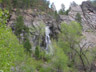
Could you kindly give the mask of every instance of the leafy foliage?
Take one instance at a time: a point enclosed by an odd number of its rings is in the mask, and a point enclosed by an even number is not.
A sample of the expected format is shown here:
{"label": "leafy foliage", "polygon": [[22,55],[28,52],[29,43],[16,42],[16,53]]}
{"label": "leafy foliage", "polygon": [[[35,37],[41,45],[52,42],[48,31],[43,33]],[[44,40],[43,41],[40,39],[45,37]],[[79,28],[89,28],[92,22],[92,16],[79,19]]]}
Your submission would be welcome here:
{"label": "leafy foliage", "polygon": [[[92,71],[92,65],[91,65],[93,61],[94,63],[95,57],[91,55],[95,54],[91,52],[93,52],[92,49],[86,49],[85,46],[87,44],[82,45],[84,46],[80,46],[80,43],[79,45],[81,38],[82,40],[82,36],[81,32],[82,28],[80,24],[81,23],[73,22],[72,22],[69,24],[62,23],[61,26],[61,33],[59,38],[58,45],[61,49],[62,48],[65,53],[65,54],[69,56],[69,61],[68,66],[73,69],[71,70],[74,72],[74,68],[75,64],[77,66],[81,65],[80,66],[84,68],[82,70],[86,72]],[[92,57],[87,57],[90,56]]]}
{"label": "leafy foliage", "polygon": [[[88,71],[92,70],[92,64],[95,62],[96,58],[95,53],[95,48],[93,49],[84,49],[80,47],[79,46],[80,41],[82,34],[81,35],[82,28],[80,24],[81,22],[81,17],[79,13],[77,13],[76,18],[77,22],[72,22],[69,24],[62,23],[61,26],[61,32],[59,36],[58,41],[53,41],[52,43],[54,51],[53,50],[53,55],[45,54],[47,53],[40,48],[43,36],[44,36],[45,30],[45,25],[41,22],[40,21],[40,25],[31,27],[32,28],[27,28],[24,24],[23,18],[22,16],[18,16],[16,21],[15,28],[15,33],[20,40],[21,36],[19,35],[23,33],[24,38],[23,45],[19,44],[19,42],[16,37],[12,32],[12,30],[8,27],[6,27],[7,21],[9,17],[9,13],[8,11],[4,9],[5,10],[0,9],[0,70],[2,70],[5,72],[19,72],[17,71],[24,72],[61,72],[77,72],[77,69],[75,69],[75,65],[77,66],[81,65],[84,69],[85,72]],[[2,2],[4,6],[5,7],[10,10],[10,9],[15,8],[23,8],[24,5],[24,9],[30,8],[31,7],[35,8],[39,8],[44,11],[45,10],[48,8],[49,2],[45,0],[2,0],[2,1],[0,0],[0,2]],[[31,34],[31,36],[37,35],[37,43],[38,43],[34,52],[35,52],[35,56],[36,58],[37,59],[33,58],[33,52],[31,57],[23,51],[26,51],[31,52],[31,45],[28,37],[29,33],[29,29]],[[64,12],[64,7],[63,5],[63,9],[60,13],[60,14],[64,14],[68,15],[69,10],[65,11]],[[56,20],[58,17],[58,15],[56,11],[55,10],[54,14]],[[26,48],[25,50],[23,47],[23,46]],[[77,23],[78,22],[80,23]]]}
{"label": "leafy foliage", "polygon": [[11,8],[20,8],[24,9],[31,8],[36,8],[40,9],[44,11],[49,8],[49,1],[45,0],[2,0],[3,6],[8,9],[11,10],[13,9]]}
{"label": "leafy foliage", "polygon": [[[14,36],[14,35],[9,27],[6,27],[5,23],[7,22],[8,15],[8,11],[7,10],[3,11],[1,9],[0,13],[1,17],[4,17],[2,19],[0,18],[1,21],[0,22],[1,26],[0,24],[0,63],[1,61],[0,65],[0,69],[6,72],[10,72],[11,67],[15,65],[14,61],[15,62],[17,60],[22,60],[21,56],[22,57],[23,57],[23,53],[24,49],[23,51],[23,46],[19,44],[17,38],[16,40],[16,36]],[[7,12],[7,16],[6,14]]]}
{"label": "leafy foliage", "polygon": [[60,71],[64,71],[62,72],[67,71],[67,69],[68,65],[67,67],[68,61],[68,56],[64,53],[63,49],[59,47],[57,43],[54,43],[55,53],[54,52],[55,55],[52,60],[53,69],[57,70],[56,71],[56,72]]}
{"label": "leafy foliage", "polygon": [[[6,13],[7,12],[8,14],[8,11],[6,10],[4,11],[0,10],[0,14],[2,18],[0,18],[0,20],[2,19],[4,20],[0,21],[0,70],[4,71],[5,72],[15,72],[13,71],[18,72],[18,71],[25,72],[32,72],[30,71],[35,72],[36,69],[34,69],[40,67],[40,66],[42,63],[42,61],[38,61],[27,55],[26,54],[24,51],[23,45],[19,44],[19,42],[15,35],[13,34],[11,29],[10,27],[6,27],[6,26],[5,22],[6,24],[8,16]],[[25,44],[28,45],[29,47],[29,44]],[[5,15],[7,16],[4,16]]]}
{"label": "leafy foliage", "polygon": [[[75,55],[74,57],[75,52],[74,49],[75,49],[77,44],[79,44],[80,40],[81,32],[82,29],[79,23],[75,22],[71,22],[70,24],[62,23],[61,26],[61,34],[59,35],[59,39],[57,43],[57,44],[61,49],[62,47],[62,49],[64,52],[69,58],[69,63],[68,64],[70,68],[71,66],[72,70],[74,67],[74,59]],[[73,71],[74,71],[75,70],[73,70]]]}
{"label": "leafy foliage", "polygon": [[4,9],[4,11],[2,11],[1,7],[0,9],[0,26],[5,26],[5,24],[6,24],[9,17],[9,11],[8,11]]}
{"label": "leafy foliage", "polygon": [[61,32],[62,40],[69,42],[69,44],[73,44],[74,42],[77,43],[78,43],[81,33],[82,28],[79,23],[75,22],[72,22],[69,24],[62,23],[61,26],[61,30],[62,34]]}

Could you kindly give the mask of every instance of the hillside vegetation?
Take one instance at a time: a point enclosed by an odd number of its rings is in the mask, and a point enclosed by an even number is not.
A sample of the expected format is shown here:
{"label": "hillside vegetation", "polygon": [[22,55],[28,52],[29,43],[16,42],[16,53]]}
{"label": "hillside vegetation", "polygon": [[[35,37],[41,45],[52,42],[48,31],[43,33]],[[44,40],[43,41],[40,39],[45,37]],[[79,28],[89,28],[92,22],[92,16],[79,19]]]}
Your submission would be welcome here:
{"label": "hillside vegetation", "polygon": [[[65,15],[68,16],[68,12],[71,10],[69,8],[66,12],[64,9],[64,5],[62,5],[63,7],[59,12],[59,13],[56,11],[53,11],[52,8],[49,8],[50,3],[46,0],[0,0],[0,3],[2,7],[0,9],[0,71],[7,72],[95,72],[96,69],[94,69],[96,60],[96,48],[86,48],[85,46],[86,44],[81,45],[80,43],[81,41],[84,37],[82,34],[82,24],[81,26],[82,18],[81,16],[78,12],[76,15],[76,21],[72,21],[68,24],[64,22],[59,23],[59,14],[61,15]],[[56,21],[58,24],[60,23],[59,27],[60,25],[59,33],[57,34],[54,33],[55,27],[52,26],[52,25],[49,27],[50,31],[50,33],[47,39],[51,38],[50,39],[49,43],[50,42],[52,46],[52,54],[45,52],[47,51],[45,46],[46,46],[45,32],[45,28],[47,25],[42,23],[41,21],[38,27],[38,25],[34,25],[29,27],[23,22],[25,22],[22,13],[20,12],[28,9],[35,10],[38,11],[36,12],[39,16],[43,14],[44,15],[46,16],[46,13],[47,15],[55,19],[52,21]],[[7,24],[10,20],[11,14],[13,11],[18,15],[15,16],[17,16],[15,21],[13,25],[15,26],[13,27],[9,27],[11,26]],[[33,44],[31,41],[36,42],[34,41],[35,37],[37,41],[36,48]],[[53,31],[55,37],[50,36],[52,35],[51,31]],[[33,38],[32,40],[29,38],[30,36]],[[38,10],[39,11],[41,12],[39,14]],[[34,17],[37,15],[33,15]],[[39,20],[38,18],[35,19]],[[36,35],[36,37],[33,36]],[[35,48],[34,50],[34,46]]]}

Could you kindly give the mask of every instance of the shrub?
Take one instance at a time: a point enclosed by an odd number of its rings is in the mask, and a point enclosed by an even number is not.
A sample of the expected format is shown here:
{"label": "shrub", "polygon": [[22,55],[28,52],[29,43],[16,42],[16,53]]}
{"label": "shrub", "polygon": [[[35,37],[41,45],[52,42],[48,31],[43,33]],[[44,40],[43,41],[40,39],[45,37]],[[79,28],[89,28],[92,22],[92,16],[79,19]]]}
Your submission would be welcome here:
{"label": "shrub", "polygon": [[35,50],[35,55],[38,60],[40,56],[40,51],[38,45]]}
{"label": "shrub", "polygon": [[77,45],[79,44],[81,37],[80,38],[81,34],[82,28],[79,23],[75,22],[71,22],[70,24],[62,23],[61,26],[61,35],[60,33],[59,38],[57,44],[60,48],[62,48],[66,56],[67,55],[69,58],[68,66],[73,69],[72,66],[73,68],[75,63],[74,62],[75,58],[73,57],[76,57],[75,53],[76,55],[75,49],[77,49]]}
{"label": "shrub", "polygon": [[59,44],[55,42],[53,43],[54,49],[54,57],[53,55],[51,63],[52,65],[52,69],[56,72],[60,72],[58,71],[63,72],[67,72],[68,68],[67,70],[68,66],[67,65],[69,61],[68,58],[68,57],[64,52],[62,48],[57,45]]}
{"label": "shrub", "polygon": [[19,37],[23,30],[25,33],[28,33],[29,29],[24,25],[24,21],[22,16],[18,16],[16,21],[15,28],[15,34]]}
{"label": "shrub", "polygon": [[76,15],[76,18],[75,18],[77,22],[81,24],[81,16],[78,12]]}
{"label": "shrub", "polygon": [[69,11],[69,9],[65,11],[62,11],[62,9],[60,9],[59,12],[60,15],[68,15]]}
{"label": "shrub", "polygon": [[31,53],[31,45],[29,39],[25,40],[25,41],[23,45],[25,46],[23,47],[27,49],[25,50],[30,53]]}
{"label": "shrub", "polygon": [[51,67],[46,67],[48,68],[42,67],[39,72],[54,72]]}
{"label": "shrub", "polygon": [[11,72],[10,68],[11,70],[11,67],[15,66],[15,62],[17,61],[20,62],[24,56],[24,53],[23,46],[19,44],[19,43],[15,35],[14,35],[9,27],[6,27],[5,23],[7,22],[7,17],[6,19],[7,15],[5,17],[5,15],[7,11],[8,10],[4,11],[1,10],[0,15],[1,15],[0,18],[1,16],[0,20],[3,20],[1,21],[0,22],[0,63],[1,61],[0,66],[0,70],[3,70],[5,72]]}

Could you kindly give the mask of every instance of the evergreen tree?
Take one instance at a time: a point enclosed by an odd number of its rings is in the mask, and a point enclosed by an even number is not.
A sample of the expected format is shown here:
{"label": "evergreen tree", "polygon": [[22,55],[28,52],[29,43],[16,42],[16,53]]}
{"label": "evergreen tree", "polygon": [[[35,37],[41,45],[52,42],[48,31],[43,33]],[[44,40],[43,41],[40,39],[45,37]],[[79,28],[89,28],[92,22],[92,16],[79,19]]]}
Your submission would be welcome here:
{"label": "evergreen tree", "polygon": [[59,10],[59,14],[64,15],[65,13],[65,5],[63,4],[61,4],[61,9]]}
{"label": "evergreen tree", "polygon": [[81,23],[81,16],[78,12],[76,15],[76,18],[75,18],[77,22]]}
{"label": "evergreen tree", "polygon": [[64,13],[65,10],[65,5],[63,4],[61,4],[61,8]]}
{"label": "evergreen tree", "polygon": [[30,53],[31,51],[31,45],[29,40],[27,40],[29,39],[25,40],[24,44],[24,48],[26,48],[26,51]]}
{"label": "evergreen tree", "polygon": [[51,8],[55,13],[56,9],[56,8],[54,3],[52,3]]}
{"label": "evergreen tree", "polygon": [[28,33],[29,31],[29,30],[24,24],[23,17],[22,16],[18,16],[16,22],[15,29],[15,33],[18,37],[20,40],[20,34],[23,32]]}
{"label": "evergreen tree", "polygon": [[40,55],[39,51],[40,53],[39,49],[39,48],[40,47],[36,46],[35,53],[36,58],[39,59]]}

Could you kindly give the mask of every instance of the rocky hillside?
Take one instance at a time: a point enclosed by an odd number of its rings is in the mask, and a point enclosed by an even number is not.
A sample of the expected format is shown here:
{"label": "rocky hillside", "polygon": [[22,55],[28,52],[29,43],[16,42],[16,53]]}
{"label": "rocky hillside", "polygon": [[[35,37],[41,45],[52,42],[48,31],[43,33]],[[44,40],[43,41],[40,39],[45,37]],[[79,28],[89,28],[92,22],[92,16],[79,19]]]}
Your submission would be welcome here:
{"label": "rocky hillside", "polygon": [[[42,44],[44,48],[45,44],[44,45],[45,42],[45,33],[40,37],[40,33],[39,31],[40,29],[38,28],[43,28],[43,31],[45,31],[45,27],[48,26],[49,26],[50,30],[51,30],[50,34],[51,38],[55,38],[56,40],[57,36],[58,32],[59,34],[60,27],[60,23],[56,21],[53,17],[54,16],[49,15],[46,13],[42,11],[35,9],[31,10],[33,9],[24,10],[24,12],[21,8],[20,13],[20,15],[23,16],[24,24],[24,25],[28,27],[30,32],[32,35],[31,36],[29,35],[28,37],[32,45],[33,44],[35,47],[37,45],[38,41],[38,37],[39,37],[42,39],[41,46]],[[10,25],[13,31],[14,33],[16,29],[15,28],[16,20],[18,16],[18,14],[17,14],[15,9],[14,9],[11,15],[10,19],[8,23],[9,27]],[[20,34],[23,42],[24,39],[24,32],[23,32]],[[36,30],[33,32],[31,32],[32,27],[34,29]],[[43,25],[43,27],[39,27],[42,26]]]}
{"label": "rocky hillside", "polygon": [[96,22],[96,6],[93,6],[91,2],[87,1],[83,2],[81,5],[77,5],[74,1],[70,6],[70,8],[66,11],[64,11],[64,4],[63,7],[63,11],[61,8],[60,12],[57,12],[54,3],[53,3],[51,8],[49,8],[50,3],[46,0],[20,0],[0,0],[0,8],[1,6],[0,13],[0,52],[2,52],[0,55],[0,62],[1,60],[0,68],[6,72],[54,72],[96,72],[96,25],[95,20]]}
{"label": "rocky hillside", "polygon": [[66,23],[70,23],[72,21],[76,21],[76,15],[78,12],[81,16],[81,24],[83,28],[82,33],[83,34],[85,38],[81,41],[81,45],[86,44],[87,49],[89,47],[95,47],[96,45],[96,32],[95,34],[96,28],[96,8],[92,6],[92,4],[88,1],[86,2],[84,2],[80,5],[75,4],[77,5],[72,5],[71,3],[69,14],[67,15],[60,15],[60,20],[66,22]]}
{"label": "rocky hillside", "polygon": [[[49,26],[51,31],[50,35],[52,36],[50,37],[57,38],[57,34],[59,33],[60,29],[60,24],[61,22],[70,23],[72,21],[76,21],[76,16],[78,12],[81,16],[81,24],[83,28],[82,33],[83,34],[85,38],[82,40],[81,41],[81,45],[86,44],[87,49],[89,47],[95,47],[96,45],[96,33],[95,35],[96,27],[96,22],[95,24],[96,20],[96,8],[93,6],[92,5],[89,1],[86,2],[84,2],[80,5],[74,4],[76,5],[71,4],[68,15],[59,15],[58,23],[51,15],[50,15],[46,13],[36,9],[31,10],[33,9],[23,10],[25,11],[21,10],[20,11],[21,15],[22,15],[24,20],[24,24],[29,28],[32,27],[36,28],[36,27],[40,26],[41,23],[45,25],[45,26]],[[15,28],[14,30],[14,28],[15,22],[17,17],[16,10],[14,9],[11,15],[10,20],[8,24],[9,25],[12,27],[14,33]],[[32,37],[29,37],[32,43],[33,38],[32,40]],[[23,37],[21,33],[22,39]],[[36,37],[36,33],[34,36]],[[38,32],[37,35],[38,37]]]}
{"label": "rocky hillside", "polygon": [[[60,24],[61,22],[70,23],[72,21],[76,21],[76,15],[78,12],[81,16],[81,24],[83,28],[82,33],[83,34],[85,38],[81,41],[81,45],[85,44],[86,42],[86,47],[94,47],[96,46],[95,42],[96,44],[96,36],[95,32],[96,28],[96,22],[95,24],[96,20],[96,8],[92,6],[92,4],[88,1],[86,2],[84,2],[80,5],[75,4],[77,5],[75,5],[71,4],[68,15],[58,15],[60,16],[58,20],[60,21],[58,22],[51,16],[46,13],[36,9],[32,10],[33,9],[23,10],[25,11],[21,10],[20,11],[20,12],[24,19],[24,24],[28,27],[36,27],[36,26],[38,27],[41,23],[42,21],[42,24],[46,25],[44,26],[49,26],[51,31],[51,37],[56,38],[57,38],[57,34],[59,33],[60,29]],[[8,24],[9,25],[12,27],[14,33],[14,25],[16,20],[17,14],[16,15],[16,10],[12,10],[14,11],[12,12],[10,20]],[[30,41],[31,39],[31,43],[33,39],[30,37],[31,38]],[[38,33],[37,34],[38,36]]]}

